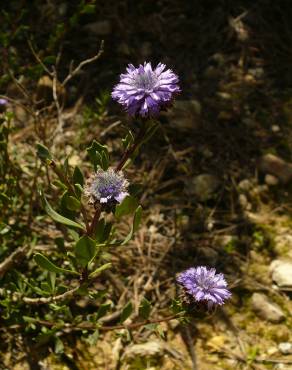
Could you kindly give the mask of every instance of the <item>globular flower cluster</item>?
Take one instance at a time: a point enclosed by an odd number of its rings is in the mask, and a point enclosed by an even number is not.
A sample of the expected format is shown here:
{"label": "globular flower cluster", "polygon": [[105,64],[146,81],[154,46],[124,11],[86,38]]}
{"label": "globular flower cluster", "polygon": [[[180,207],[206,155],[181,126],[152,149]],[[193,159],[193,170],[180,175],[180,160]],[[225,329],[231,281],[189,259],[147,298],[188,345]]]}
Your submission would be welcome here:
{"label": "globular flower cluster", "polygon": [[113,168],[109,168],[109,169],[105,171],[100,169],[89,178],[86,184],[84,191],[86,196],[88,196],[91,203],[98,202],[102,204],[106,204],[121,203],[128,194],[127,189],[129,184],[121,171],[117,172]]}
{"label": "globular flower cluster", "polygon": [[8,104],[8,101],[6,99],[0,98],[0,113],[5,111]]}
{"label": "globular flower cluster", "polygon": [[126,110],[130,115],[135,116],[150,117],[157,116],[161,110],[166,108],[171,102],[175,96],[180,92],[180,88],[178,84],[179,80],[177,75],[169,69],[166,69],[166,65],[159,63],[153,70],[151,63],[144,62],[144,65],[140,64],[138,68],[136,68],[130,63],[127,68],[127,73],[121,74],[119,83],[114,88],[112,95],[113,99],[119,102]]}
{"label": "globular flower cluster", "polygon": [[186,295],[187,300],[196,303],[206,303],[208,309],[212,309],[215,305],[221,305],[225,303],[225,301],[231,297],[231,293],[227,288],[227,283],[225,279],[223,274],[219,273],[217,274],[214,268],[209,269],[204,266],[190,268],[183,272],[179,274],[177,278],[177,282],[182,286],[184,294]]}

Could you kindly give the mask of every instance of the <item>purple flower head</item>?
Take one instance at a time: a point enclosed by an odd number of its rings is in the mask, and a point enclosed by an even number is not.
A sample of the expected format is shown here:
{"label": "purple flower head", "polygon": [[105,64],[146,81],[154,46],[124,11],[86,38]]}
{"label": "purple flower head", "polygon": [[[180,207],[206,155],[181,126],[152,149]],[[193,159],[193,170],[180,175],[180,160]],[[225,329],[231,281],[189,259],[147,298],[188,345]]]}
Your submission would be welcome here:
{"label": "purple flower head", "polygon": [[4,112],[5,111],[8,104],[8,101],[6,99],[0,98],[0,112]]}
{"label": "purple flower head", "polygon": [[126,74],[120,74],[120,82],[114,88],[112,94],[112,98],[120,103],[126,110],[129,114],[133,116],[137,115],[142,117],[157,116],[161,110],[166,108],[180,91],[178,76],[169,69],[165,70],[166,66],[160,62],[153,70],[151,63],[144,62],[144,65],[140,64],[138,68],[136,68],[131,64],[128,65]]}
{"label": "purple flower head", "polygon": [[117,172],[110,168],[105,171],[101,169],[92,175],[88,180],[85,187],[85,193],[89,198],[91,203],[99,202],[103,204],[106,203],[121,203],[128,194],[127,190],[128,186],[128,182],[121,171]]}
{"label": "purple flower head", "polygon": [[183,272],[179,274],[177,278],[177,282],[181,285],[188,298],[197,303],[202,302],[207,303],[207,308],[212,310],[213,306],[225,304],[224,303],[225,300],[231,297],[231,293],[227,288],[227,283],[225,279],[223,274],[220,273],[216,274],[216,270],[213,268],[209,269],[203,266],[196,267],[190,268]]}

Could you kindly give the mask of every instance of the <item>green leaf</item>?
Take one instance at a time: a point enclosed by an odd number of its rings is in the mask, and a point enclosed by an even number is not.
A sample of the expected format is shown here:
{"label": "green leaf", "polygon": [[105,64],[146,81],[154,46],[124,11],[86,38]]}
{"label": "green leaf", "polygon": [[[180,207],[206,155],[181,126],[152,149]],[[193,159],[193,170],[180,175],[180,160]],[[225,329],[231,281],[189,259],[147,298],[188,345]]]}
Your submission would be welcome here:
{"label": "green leaf", "polygon": [[63,165],[63,169],[65,177],[68,177],[69,171],[69,157],[68,155],[64,161]]}
{"label": "green leaf", "polygon": [[46,163],[47,161],[51,161],[53,159],[47,147],[39,143],[37,143],[36,146],[37,151],[37,155],[41,160],[41,161]]}
{"label": "green leaf", "polygon": [[78,184],[82,186],[83,188],[84,182],[84,178],[82,172],[78,166],[75,166],[75,168],[73,174],[73,180],[74,184]]}
{"label": "green leaf", "polygon": [[95,231],[95,240],[99,243],[101,243],[103,241],[103,237],[105,225],[105,220],[106,219],[102,218],[98,221]]}
{"label": "green leaf", "polygon": [[133,311],[133,306],[131,301],[129,301],[124,307],[122,311],[121,316],[120,322],[122,323],[130,316]]}
{"label": "green leaf", "polygon": [[57,179],[55,180],[51,183],[62,190],[67,190],[67,185],[66,185],[62,182],[59,180]]}
{"label": "green leaf", "polygon": [[12,228],[8,225],[4,223],[0,223],[0,235],[4,235],[8,233],[11,229]]}
{"label": "green leaf", "polygon": [[109,156],[107,151],[103,151],[101,155],[101,166],[103,170],[107,170],[109,166]]}
{"label": "green leaf", "polygon": [[122,143],[125,150],[131,146],[129,145],[132,145],[135,139],[132,132],[130,130],[126,133],[128,134],[122,139]]}
{"label": "green leaf", "polygon": [[54,272],[49,272],[49,273],[47,277],[47,281],[50,288],[51,293],[54,293],[55,292],[56,284],[56,273]]}
{"label": "green leaf", "polygon": [[141,145],[146,142],[152,137],[159,127],[159,122],[155,121],[151,121],[148,128],[147,129],[146,133],[140,145]]}
{"label": "green leaf", "polygon": [[158,326],[158,324],[156,323],[149,323],[151,324],[146,324],[144,327],[149,330],[152,331],[156,331]]}
{"label": "green leaf", "polygon": [[103,265],[98,268],[93,272],[89,275],[89,277],[90,279],[95,277],[101,273],[103,271],[111,267],[112,265],[111,263],[107,263]]}
{"label": "green leaf", "polygon": [[137,230],[141,221],[142,215],[142,207],[140,206],[136,209],[135,213],[131,230],[130,232],[122,243],[121,245],[124,245],[129,242],[132,238],[134,234]]}
{"label": "green leaf", "polygon": [[133,222],[133,233],[136,232],[140,224],[142,216],[142,207],[140,206],[136,209]]}
{"label": "green leaf", "polygon": [[75,246],[75,256],[77,260],[82,267],[86,267],[89,262],[93,259],[96,254],[97,250],[95,241],[93,240],[87,236],[82,236],[77,242]]}
{"label": "green leaf", "polygon": [[139,309],[139,316],[146,320],[148,319],[151,311],[151,303],[145,298],[143,298],[140,304]]}
{"label": "green leaf", "polygon": [[60,354],[64,352],[64,345],[62,341],[59,337],[55,337],[55,344],[54,351],[56,354]]}
{"label": "green leaf", "polygon": [[66,254],[65,241],[63,237],[56,237],[54,240],[54,241],[60,252],[64,253],[65,254]]}
{"label": "green leaf", "polygon": [[42,191],[40,191],[40,195],[43,201],[45,210],[50,217],[55,221],[66,225],[84,230],[85,230],[84,226],[63,216],[54,211],[46,199]]}
{"label": "green leaf", "polygon": [[126,215],[131,214],[136,210],[139,204],[138,203],[137,199],[131,196],[126,196],[124,200],[123,200],[121,204],[117,205],[115,211],[115,215],[117,218],[121,218],[121,217]]}
{"label": "green leaf", "polygon": [[87,148],[87,151],[90,158],[90,160],[94,166],[95,170],[99,165],[102,169],[106,170],[108,167],[109,160],[109,156],[107,146],[101,144],[94,140],[89,148]]}
{"label": "green leaf", "polygon": [[93,14],[95,12],[96,6],[95,4],[86,4],[82,9],[81,13],[84,14]]}
{"label": "green leaf", "polygon": [[38,253],[34,255],[34,259],[37,264],[42,268],[45,270],[56,273],[64,273],[78,275],[79,277],[79,273],[78,272],[65,269],[61,268],[57,266],[48,259],[43,255],[39,253]]}
{"label": "green leaf", "polygon": [[56,63],[56,56],[52,55],[51,55],[49,56],[48,56],[43,59],[43,63],[47,65],[51,65]]}
{"label": "green leaf", "polygon": [[0,195],[0,200],[4,203],[6,203],[10,201],[10,199],[5,193],[1,192]]}
{"label": "green leaf", "polygon": [[91,346],[92,346],[96,345],[97,342],[99,337],[99,330],[97,330],[99,329],[95,330],[92,334],[88,336],[87,341]]}
{"label": "green leaf", "polygon": [[66,207],[72,211],[76,211],[80,210],[81,204],[79,200],[73,196],[69,195],[65,198]]}
{"label": "green leaf", "polygon": [[111,305],[110,303],[106,304],[102,304],[99,308],[97,314],[97,320],[104,316],[105,316],[109,309],[110,309]]}
{"label": "green leaf", "polygon": [[83,189],[81,185],[77,183],[78,184],[74,184],[75,189],[77,197],[79,198],[77,199],[80,199],[83,192]]}

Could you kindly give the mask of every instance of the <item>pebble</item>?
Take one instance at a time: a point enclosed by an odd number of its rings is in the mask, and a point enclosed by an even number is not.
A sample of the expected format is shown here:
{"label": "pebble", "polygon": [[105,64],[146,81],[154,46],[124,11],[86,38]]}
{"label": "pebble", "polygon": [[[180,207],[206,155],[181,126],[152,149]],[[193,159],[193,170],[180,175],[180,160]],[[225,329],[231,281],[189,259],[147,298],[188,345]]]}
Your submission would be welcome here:
{"label": "pebble", "polygon": [[282,354],[287,355],[292,354],[292,343],[288,342],[283,342],[278,345],[279,350]]}
{"label": "pebble", "polygon": [[200,125],[201,105],[199,101],[194,99],[189,100],[176,100],[172,108],[163,114],[168,117],[169,124],[179,130],[186,131],[197,129]]}
{"label": "pebble", "polygon": [[163,342],[162,341],[152,340],[154,341],[150,341],[140,344],[135,344],[130,347],[127,348],[124,354],[124,357],[130,359],[128,358],[145,357],[150,357],[161,356],[163,355],[165,350],[165,346]]}
{"label": "pebble", "polygon": [[252,296],[252,307],[258,316],[264,319],[273,323],[278,323],[285,319],[285,316],[283,312],[280,307],[269,299],[266,295],[258,293],[254,293]]}
{"label": "pebble", "polygon": [[292,164],[288,162],[285,161],[279,157],[275,155],[271,154],[266,154],[259,159],[258,163],[258,167],[261,172],[267,174],[273,175],[279,179],[284,185],[292,180]]}
{"label": "pebble", "polygon": [[210,174],[201,174],[197,176],[196,176],[188,183],[187,187],[187,191],[190,195],[194,195],[199,201],[206,201],[212,198],[214,194],[218,188],[220,184],[220,180],[215,176]]}
{"label": "pebble", "polygon": [[275,260],[271,263],[270,267],[271,275],[273,280],[278,286],[281,290],[290,290],[292,287],[292,261],[290,260]]}
{"label": "pebble", "polygon": [[279,182],[278,178],[272,175],[268,174],[266,174],[265,177],[265,183],[270,186],[274,186],[279,184]]}

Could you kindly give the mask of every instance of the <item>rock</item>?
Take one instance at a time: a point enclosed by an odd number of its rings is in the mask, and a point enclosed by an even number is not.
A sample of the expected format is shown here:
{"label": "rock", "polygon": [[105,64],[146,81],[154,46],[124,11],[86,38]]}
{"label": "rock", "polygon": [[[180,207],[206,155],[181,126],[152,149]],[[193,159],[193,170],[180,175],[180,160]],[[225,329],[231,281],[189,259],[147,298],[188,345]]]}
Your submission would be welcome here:
{"label": "rock", "polygon": [[283,312],[279,306],[271,301],[266,295],[258,293],[254,293],[252,296],[252,307],[258,316],[264,319],[273,323],[278,323],[285,319],[285,316]]}
{"label": "rock", "polygon": [[271,131],[275,133],[279,132],[280,131],[280,127],[277,125],[272,125],[271,127]]}
{"label": "rock", "polygon": [[106,36],[110,34],[112,30],[112,27],[110,21],[106,20],[102,20],[104,21],[99,21],[91,23],[86,24],[83,29],[95,35],[100,36]]}
{"label": "rock", "polygon": [[288,342],[283,342],[281,343],[280,343],[278,347],[280,352],[285,355],[287,355],[292,354],[292,343]]}
{"label": "rock", "polygon": [[164,353],[165,347],[164,342],[156,340],[152,340],[154,341],[149,341],[142,344],[135,344],[127,348],[124,354],[124,357],[128,359],[132,358],[141,357],[151,357],[162,356]]}
{"label": "rock", "polygon": [[232,99],[232,95],[228,93],[224,92],[218,92],[217,95],[218,96],[224,100],[230,100]]}
{"label": "rock", "polygon": [[212,198],[214,194],[218,188],[220,184],[220,180],[215,176],[210,174],[201,174],[197,176],[196,176],[188,182],[187,189],[186,189],[189,195],[195,196],[199,201],[206,201]]}
{"label": "rock", "polygon": [[281,289],[282,290],[286,290],[284,289],[290,290],[292,287],[292,261],[290,260],[276,260],[271,263],[270,267],[271,275],[273,280]]}
{"label": "rock", "polygon": [[272,175],[268,174],[265,177],[265,183],[270,186],[273,186],[278,185],[279,181],[277,177],[276,177]]}
{"label": "rock", "polygon": [[248,179],[245,179],[241,181],[240,182],[238,185],[239,190],[246,192],[247,192],[252,189],[254,185],[252,181]]}
{"label": "rock", "polygon": [[170,124],[177,129],[185,130],[189,130],[197,128],[200,121],[201,105],[198,101],[193,99],[194,100],[176,100],[172,108],[163,114],[168,118]]}
{"label": "rock", "polygon": [[277,353],[278,353],[278,348],[276,347],[271,347],[267,349],[266,353],[269,355],[273,355]]}
{"label": "rock", "polygon": [[217,335],[213,337],[207,341],[206,346],[213,350],[217,351],[222,349],[226,343],[228,339],[225,335]]}
{"label": "rock", "polygon": [[284,228],[279,234],[275,236],[274,241],[274,249],[275,251],[279,256],[280,254],[282,259],[285,255],[285,257],[292,260],[292,236],[291,232],[289,228]]}
{"label": "rock", "polygon": [[248,207],[249,203],[247,198],[246,195],[242,194],[240,194],[238,198],[238,201],[242,208],[244,209],[248,209]]}
{"label": "rock", "polygon": [[274,368],[274,370],[292,370],[292,365],[285,364],[281,363],[277,364],[276,364]]}
{"label": "rock", "polygon": [[287,162],[280,158],[272,154],[267,154],[263,156],[262,156],[258,162],[258,167],[260,171],[266,174],[274,175],[275,176],[284,184],[285,184],[291,181],[292,177],[292,164]]}

